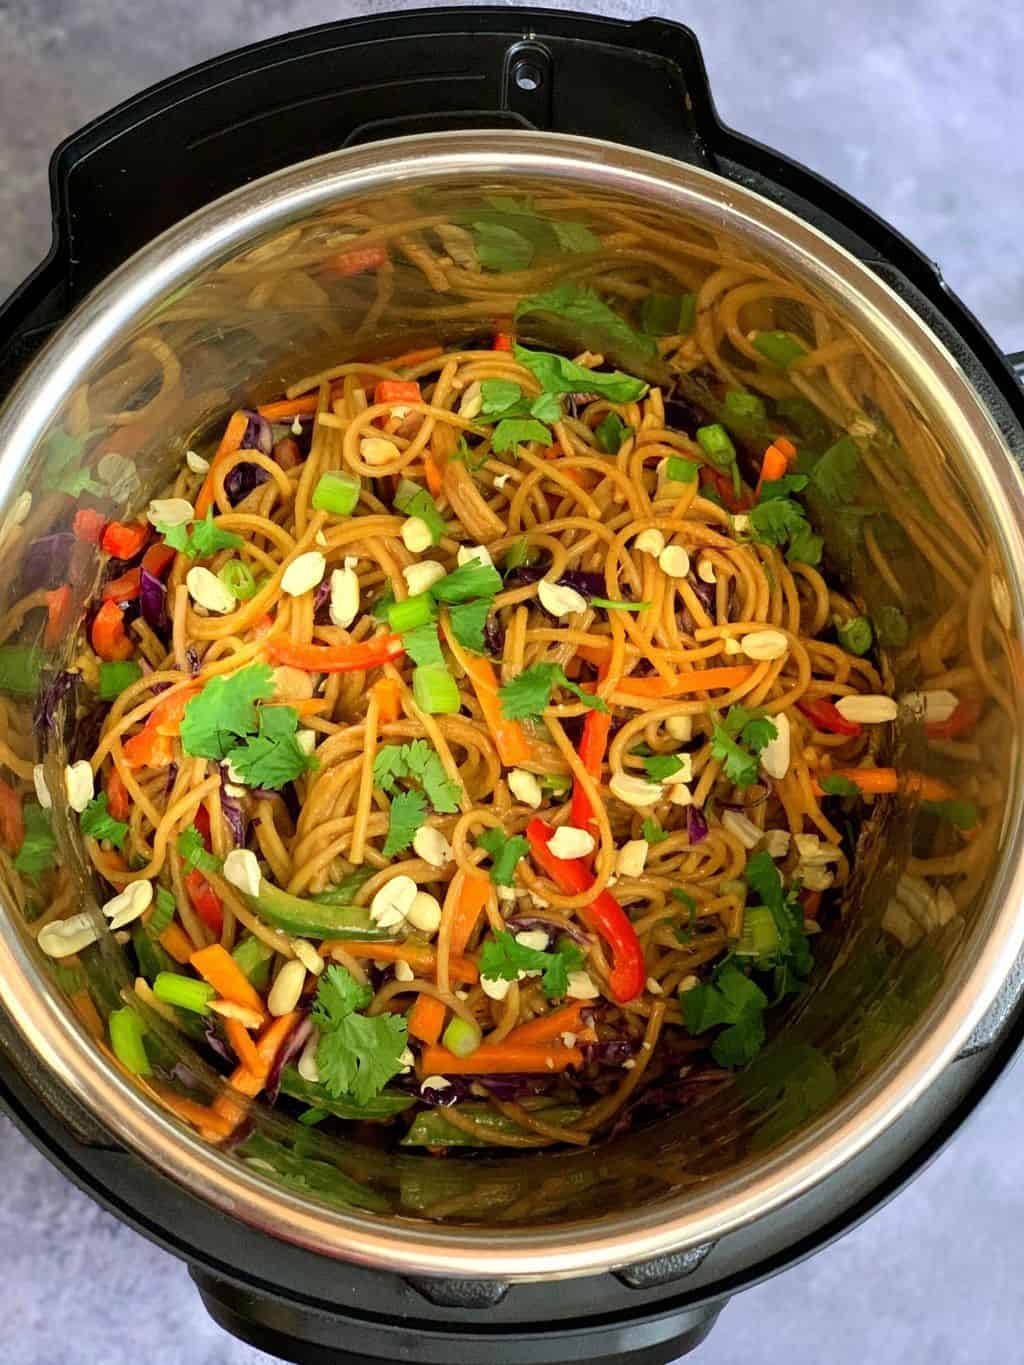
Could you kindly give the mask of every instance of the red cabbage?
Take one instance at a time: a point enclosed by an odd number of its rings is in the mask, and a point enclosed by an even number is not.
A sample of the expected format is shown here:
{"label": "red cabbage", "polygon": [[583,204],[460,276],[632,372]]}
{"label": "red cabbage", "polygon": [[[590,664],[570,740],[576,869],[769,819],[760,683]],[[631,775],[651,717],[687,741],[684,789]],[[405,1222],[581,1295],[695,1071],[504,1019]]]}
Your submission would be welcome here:
{"label": "red cabbage", "polygon": [[185,656],[189,671],[192,676],[196,676],[200,671],[200,661],[199,656],[195,648],[190,645],[186,647]]}
{"label": "red cabbage", "polygon": [[165,628],[167,621],[165,608],[166,588],[162,581],[144,567],[141,569],[140,592],[141,615],[150,627],[159,632]]}
{"label": "red cabbage", "polygon": [[75,708],[74,693],[78,684],[80,674],[63,671],[54,673],[48,671],[41,674],[39,692],[34,706],[33,727],[37,735],[50,734],[57,735],[57,712],[66,698],[69,704],[65,713],[65,719],[73,717]]}
{"label": "red cabbage", "polygon": [[[556,581],[558,585],[573,589],[585,597],[602,596],[606,595],[606,585],[604,575],[596,572],[577,570],[566,570]],[[521,565],[514,568],[505,575],[504,584],[507,589],[538,582],[546,576],[548,570],[540,566]]]}
{"label": "red cabbage", "polygon": [[221,1037],[213,1020],[206,1018],[203,1022],[203,1029],[207,1045],[217,1058],[228,1064],[233,1070],[238,1061]]}
{"label": "red cabbage", "polygon": [[458,1076],[448,1078],[450,1084],[442,1089],[436,1089],[425,1084],[415,1086],[415,1091],[423,1103],[433,1107],[449,1107],[468,1097],[470,1093],[469,1083],[465,1078]]}
{"label": "red cabbage", "polygon": [[173,788],[177,778],[178,770],[178,764],[173,761],[168,765],[165,783],[165,795],[169,795]]}
{"label": "red cabbage", "polygon": [[224,792],[222,785],[221,798],[221,808],[223,817],[231,835],[234,847],[239,848],[244,848],[246,841],[246,817],[238,800]]}
{"label": "red cabbage", "polygon": [[550,1090],[555,1078],[549,1075],[504,1073],[479,1075],[473,1078],[488,1090],[496,1099],[507,1102],[512,1102],[523,1096],[543,1094]]}
{"label": "red cabbage", "polygon": [[105,703],[94,708],[75,722],[69,738],[69,762],[75,762],[91,758],[99,743],[100,733],[109,708]]}
{"label": "red cabbage", "polygon": [[499,657],[503,653],[505,638],[505,629],[497,613],[491,613],[484,624],[483,635],[486,651],[493,657]]}
{"label": "red cabbage", "polygon": [[21,578],[21,591],[26,593],[42,588],[51,589],[68,582],[70,561],[76,542],[72,532],[59,532],[36,539],[27,547],[22,556],[20,568]]}
{"label": "red cabbage", "polygon": [[257,487],[267,481],[269,474],[260,466],[247,462],[235,464],[224,480],[224,488],[229,500],[234,507]]}
{"label": "red cabbage", "polygon": [[531,914],[522,915],[518,914],[508,920],[506,926],[513,933],[539,928],[545,930],[554,936],[565,935],[581,946],[588,947],[591,941],[588,935],[575,927],[568,927],[539,915]]}
{"label": "red cabbage", "polygon": [[283,1068],[303,1049],[314,1030],[312,1019],[308,1013],[297,1022],[278,1051],[267,1077],[265,1086],[269,1103],[273,1104],[277,1100]]}
{"label": "red cabbage", "polygon": [[709,615],[713,615],[715,610],[717,589],[715,584],[706,583],[698,578],[691,576],[687,579],[689,585]]}
{"label": "red cabbage", "polygon": [[687,830],[688,838],[690,845],[698,844],[706,838],[708,833],[708,827],[706,819],[700,809],[694,805],[686,806]]}
{"label": "red cabbage", "polygon": [[623,1063],[634,1057],[640,1045],[640,1041],[627,1037],[609,1038],[595,1043],[586,1043],[581,1045],[585,1063],[589,1065],[595,1063],[601,1066],[622,1067]]}
{"label": "red cabbage", "polygon": [[272,454],[274,441],[272,428],[270,422],[255,411],[245,410],[244,414],[247,419],[247,427],[240,443],[240,449],[255,449],[268,456]]}

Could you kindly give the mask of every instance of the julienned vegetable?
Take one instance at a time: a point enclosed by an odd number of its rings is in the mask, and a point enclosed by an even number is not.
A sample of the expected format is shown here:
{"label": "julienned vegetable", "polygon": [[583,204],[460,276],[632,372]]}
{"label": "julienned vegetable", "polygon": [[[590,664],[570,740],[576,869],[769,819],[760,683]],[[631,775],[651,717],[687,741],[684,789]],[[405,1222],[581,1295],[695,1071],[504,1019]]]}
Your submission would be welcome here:
{"label": "julienned vegetable", "polygon": [[392,940],[398,936],[395,932],[380,928],[375,924],[366,908],[353,905],[327,905],[291,895],[263,879],[258,895],[245,895],[246,901],[259,916],[274,927],[294,936],[322,939]]}
{"label": "julienned vegetable", "polygon": [[315,672],[334,673],[365,671],[396,660],[405,652],[401,637],[396,634],[386,634],[361,643],[336,646],[298,645],[280,638],[270,638],[267,643],[268,652],[276,662]]}
{"label": "julienned vegetable", "polygon": [[311,499],[313,507],[338,516],[350,516],[357,506],[361,490],[361,481],[357,475],[342,471],[326,471],[320,476]]}

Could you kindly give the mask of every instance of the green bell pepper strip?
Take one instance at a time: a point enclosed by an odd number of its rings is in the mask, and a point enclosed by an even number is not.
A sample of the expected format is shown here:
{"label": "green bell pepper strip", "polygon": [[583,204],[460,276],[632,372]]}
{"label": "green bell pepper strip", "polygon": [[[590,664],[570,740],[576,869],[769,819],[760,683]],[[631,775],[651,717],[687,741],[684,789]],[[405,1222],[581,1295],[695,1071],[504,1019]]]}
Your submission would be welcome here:
{"label": "green bell pepper strip", "polygon": [[[449,1123],[444,1109],[436,1108],[420,1112],[399,1145],[406,1146],[437,1147],[488,1147],[485,1137],[462,1130]],[[531,1136],[533,1132],[486,1104],[460,1103],[457,1107],[459,1113],[472,1120],[480,1129],[506,1136]],[[584,1110],[578,1106],[552,1105],[535,1111],[539,1119],[558,1126],[570,1126],[579,1120]]]}
{"label": "green bell pepper strip", "polygon": [[322,1086],[305,1080],[294,1066],[287,1066],[282,1070],[280,1086],[282,1093],[339,1118],[350,1120],[387,1120],[413,1106],[418,1101],[415,1095],[384,1090],[365,1106],[345,1097],[334,1097]]}
{"label": "green bell pepper strip", "polygon": [[323,939],[341,939],[394,941],[401,936],[397,931],[381,929],[372,919],[366,907],[351,905],[326,905],[291,895],[262,878],[258,895],[245,895],[244,899],[252,910],[270,925],[293,936]]}

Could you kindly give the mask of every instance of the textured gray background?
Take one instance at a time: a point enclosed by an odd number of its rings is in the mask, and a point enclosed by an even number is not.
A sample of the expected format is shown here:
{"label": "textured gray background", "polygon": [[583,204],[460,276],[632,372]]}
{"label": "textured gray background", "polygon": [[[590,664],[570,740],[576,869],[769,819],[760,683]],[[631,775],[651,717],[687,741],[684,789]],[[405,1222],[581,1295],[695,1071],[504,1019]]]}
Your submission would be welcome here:
{"label": "textured gray background", "polygon": [[[691,23],[699,35],[724,120],[810,164],[866,201],[940,262],[948,280],[1006,349],[1024,349],[1024,256],[1019,250],[1024,202],[1024,14],[1017,0],[866,0],[841,6],[811,0],[599,3],[588,7],[625,18],[657,14]],[[1020,1360],[1021,1191],[1024,1186],[1024,1089],[1017,1074],[1008,1078],[971,1126],[914,1186],[875,1218],[825,1253],[733,1302],[698,1359],[704,1365],[857,1365],[868,1358],[905,1365],[985,1365]],[[9,225],[0,242],[0,296],[43,255],[49,233],[45,175],[48,153],[63,136],[133,92],[196,61],[271,34],[341,17],[402,7],[313,0],[83,0],[0,0],[0,216]],[[252,1365],[270,1358],[223,1336],[202,1313],[184,1269],[103,1213],[59,1176],[6,1122],[0,1119],[0,1317],[5,1365],[184,1365]]]}

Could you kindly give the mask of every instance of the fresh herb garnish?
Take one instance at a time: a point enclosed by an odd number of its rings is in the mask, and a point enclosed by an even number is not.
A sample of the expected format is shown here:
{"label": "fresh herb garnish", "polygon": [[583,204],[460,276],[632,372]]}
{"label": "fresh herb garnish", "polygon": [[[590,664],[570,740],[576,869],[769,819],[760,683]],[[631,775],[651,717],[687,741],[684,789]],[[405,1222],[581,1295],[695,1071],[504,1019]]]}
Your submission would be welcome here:
{"label": "fresh herb garnish", "polygon": [[209,508],[205,519],[172,526],[158,522],[156,529],[164,538],[167,545],[193,559],[207,559],[220,550],[237,548],[243,545],[243,537],[235,533],[224,531],[215,525],[213,508]]}
{"label": "fresh herb garnish", "polygon": [[405,850],[410,846],[417,831],[425,822],[428,810],[426,800],[420,791],[412,789],[399,792],[391,802],[388,831],[382,850],[382,855],[387,858]]}
{"label": "fresh herb garnish", "polygon": [[651,817],[646,817],[642,823],[642,837],[652,846],[661,842],[669,837],[669,833],[661,828],[660,824]]}
{"label": "fresh herb garnish", "polygon": [[759,754],[778,735],[777,727],[766,717],[759,716],[741,706],[732,705],[722,723],[714,723],[712,735],[712,755],[722,763],[725,777],[738,787],[751,786],[757,781]]}
{"label": "fresh herb garnish", "polygon": [[491,609],[492,599],[488,597],[454,605],[449,610],[449,619],[453,635],[461,646],[476,653],[483,654],[488,652],[484,634],[484,629]]}
{"label": "fresh herb garnish", "polygon": [[[382,851],[386,857],[409,847],[416,832],[426,819],[429,804],[437,813],[453,813],[457,811],[462,787],[448,777],[440,758],[427,741],[421,739],[399,746],[391,745],[381,748],[376,755],[373,772],[374,784],[392,797],[388,834]],[[421,790],[398,791],[399,781],[417,782]]]}
{"label": "fresh herb garnish", "polygon": [[718,1065],[729,1068],[745,1065],[757,1054],[765,1040],[763,1014],[768,1002],[766,994],[730,960],[726,960],[716,971],[709,982],[699,984],[680,994],[680,1000],[684,1025],[692,1034],[702,1034],[715,1027],[725,1026],[712,1043],[711,1054]]}
{"label": "fresh herb garnish", "polygon": [[609,454],[617,454],[632,430],[616,412],[609,412],[599,424],[594,428],[594,434],[600,449]]}
{"label": "fresh herb garnish", "polygon": [[436,625],[428,623],[403,632],[401,637],[403,646],[410,659],[417,665],[444,663]]}
{"label": "fresh herb garnish", "polygon": [[644,758],[644,767],[649,778],[653,781],[664,781],[680,771],[684,766],[683,761],[675,754],[655,754],[649,757]]}
{"label": "fresh herb garnish", "polygon": [[222,869],[222,861],[207,850],[201,834],[193,822],[178,835],[176,842],[177,853],[190,869],[198,869],[203,872],[218,874]]}
{"label": "fresh herb garnish", "polygon": [[298,712],[292,707],[276,706],[259,708],[257,734],[229,753],[228,758],[232,766],[240,775],[243,782],[250,786],[278,790],[319,765],[317,760],[301,748],[296,737],[299,718]]}
{"label": "fresh herb garnish", "polygon": [[563,687],[574,695],[590,710],[607,711],[607,706],[603,700],[584,690],[567,678],[559,665],[551,663],[538,663],[521,673],[498,691],[502,713],[505,719],[520,719],[540,716],[549,704],[552,690],[557,686]]}
{"label": "fresh herb garnish", "polygon": [[583,956],[579,948],[568,938],[560,938],[554,951],[543,951],[520,945],[509,931],[500,931],[484,942],[479,964],[480,975],[492,980],[519,980],[520,973],[540,975],[542,987],[546,995],[552,999],[564,996],[568,987],[568,974],[582,967]]}
{"label": "fresh herb garnish", "polygon": [[773,966],[776,1001],[791,992],[801,990],[803,981],[814,966],[804,927],[803,908],[799,900],[797,887],[786,893],[779,870],[767,852],[763,850],[748,861],[744,873],[747,886],[760,897],[760,902],[771,914],[777,934],[777,946],[768,965]]}
{"label": "fresh herb garnish", "polygon": [[531,441],[540,442],[546,446],[552,443],[552,433],[549,428],[533,418],[507,418],[501,420],[494,429],[491,441],[492,449],[498,453],[505,453]]}
{"label": "fresh herb garnish", "polygon": [[814,533],[801,505],[788,496],[789,492],[800,491],[807,485],[807,477],[799,474],[787,475],[763,485],[758,503],[748,514],[751,533],[759,542],[775,546],[787,545],[787,559],[814,564],[820,562],[823,545],[822,538]]}
{"label": "fresh herb garnish", "polygon": [[[601,350],[621,351],[650,360],[657,359],[657,345],[653,338],[636,331],[606,304],[594,290],[568,281],[544,293],[523,297],[517,305],[514,316],[517,323],[527,316],[541,314],[553,317],[566,324],[573,335],[582,336],[588,345]],[[591,386],[576,386],[578,391],[594,391]],[[632,401],[625,398],[611,401]]]}
{"label": "fresh herb garnish", "polygon": [[316,1057],[320,1082],[332,1097],[351,1096],[357,1104],[368,1104],[403,1067],[402,1056],[407,1040],[406,1022],[402,1016],[390,1013],[370,1017],[360,1014],[373,998],[372,988],[360,983],[340,965],[330,964],[319,980],[312,1018],[320,1034]]}
{"label": "fresh herb garnish", "polygon": [[506,836],[500,828],[489,828],[482,831],[477,838],[477,844],[491,855],[493,860],[490,872],[491,879],[496,885],[513,886],[515,870],[519,862],[529,851],[529,842],[521,836]]}
{"label": "fresh herb garnish", "polygon": [[128,823],[114,819],[110,814],[108,807],[108,794],[102,793],[90,801],[81,814],[80,827],[82,833],[97,840],[108,840],[118,849],[123,848],[128,831]]}
{"label": "fresh herb garnish", "polygon": [[188,755],[221,761],[242,741],[258,731],[256,702],[273,696],[272,668],[265,664],[253,664],[232,674],[214,676],[186,706],[180,732],[183,749]]}
{"label": "fresh herb garnish", "polygon": [[465,602],[479,597],[492,597],[503,588],[501,577],[493,565],[482,562],[479,558],[474,558],[456,569],[432,585],[429,592],[436,601],[449,604]]}
{"label": "fresh herb garnish", "polygon": [[56,841],[52,831],[50,816],[37,802],[28,801],[23,808],[24,838],[13,863],[17,871],[34,878],[53,867]]}
{"label": "fresh herb garnish", "polygon": [[854,440],[848,436],[844,436],[826,451],[811,469],[810,477],[814,488],[829,505],[835,508],[847,507],[857,501],[862,479],[860,452]]}
{"label": "fresh herb garnish", "polygon": [[840,774],[829,774],[818,779],[823,792],[828,795],[845,797],[861,795],[860,788],[848,778]]}

